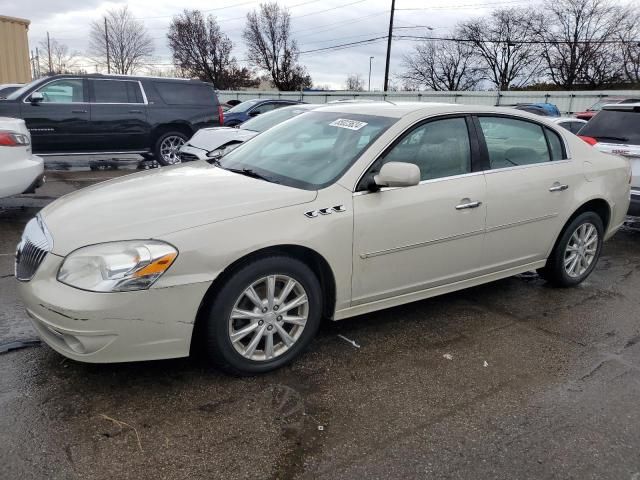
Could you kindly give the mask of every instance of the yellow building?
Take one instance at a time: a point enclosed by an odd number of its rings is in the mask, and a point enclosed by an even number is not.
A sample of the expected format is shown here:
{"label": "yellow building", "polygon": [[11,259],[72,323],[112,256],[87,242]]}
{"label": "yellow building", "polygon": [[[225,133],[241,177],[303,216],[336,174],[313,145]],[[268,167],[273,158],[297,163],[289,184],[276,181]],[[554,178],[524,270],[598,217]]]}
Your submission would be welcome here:
{"label": "yellow building", "polygon": [[0,84],[7,83],[25,83],[31,81],[31,72],[29,54],[28,38],[27,34],[30,21],[28,20],[0,15]]}

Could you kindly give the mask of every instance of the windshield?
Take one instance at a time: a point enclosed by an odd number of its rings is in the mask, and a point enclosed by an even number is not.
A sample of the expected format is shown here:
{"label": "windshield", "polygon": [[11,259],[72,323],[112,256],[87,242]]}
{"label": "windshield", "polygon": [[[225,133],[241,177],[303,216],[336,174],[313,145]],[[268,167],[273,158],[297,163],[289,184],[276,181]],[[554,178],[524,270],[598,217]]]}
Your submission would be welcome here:
{"label": "windshield", "polygon": [[250,100],[241,103],[227,110],[228,113],[244,112],[246,111],[261,101],[262,100]]}
{"label": "windshield", "polygon": [[309,109],[300,108],[299,106],[295,106],[291,107],[286,107],[271,111],[249,120],[243,123],[239,128],[254,131],[260,133],[278,124],[305,112],[309,111]]}
{"label": "windshield", "polygon": [[242,171],[249,170],[268,180],[294,187],[312,190],[322,188],[331,184],[351,166],[363,151],[398,119],[393,118],[345,113],[311,111],[301,115],[293,120],[281,123],[245,143],[222,158],[219,165],[224,168]]}
{"label": "windshield", "polygon": [[47,78],[44,79],[40,78],[42,79],[35,80],[22,86],[22,87],[17,90],[14,91],[10,94],[6,96],[7,101],[8,100],[16,100],[24,93],[37,84],[38,84],[42,82]]}
{"label": "windshield", "polygon": [[640,112],[635,112],[631,110],[602,110],[590,120],[584,126],[580,131],[580,135],[594,138],[600,141],[612,143],[623,143],[627,144],[640,145]]}

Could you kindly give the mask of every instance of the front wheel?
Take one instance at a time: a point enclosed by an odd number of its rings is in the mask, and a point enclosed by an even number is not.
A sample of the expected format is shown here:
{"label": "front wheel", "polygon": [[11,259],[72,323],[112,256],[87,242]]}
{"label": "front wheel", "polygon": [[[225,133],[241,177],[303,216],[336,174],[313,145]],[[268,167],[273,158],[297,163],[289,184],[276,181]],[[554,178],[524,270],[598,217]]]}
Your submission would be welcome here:
{"label": "front wheel", "polygon": [[161,165],[166,166],[173,165],[181,163],[179,150],[186,143],[187,137],[181,132],[170,131],[163,134],[157,139],[154,148],[154,157]]}
{"label": "front wheel", "polygon": [[567,287],[577,285],[586,279],[593,271],[601,252],[604,229],[600,216],[593,212],[586,212],[579,215],[567,225],[550,256],[544,268],[539,271],[541,276],[556,286]]}
{"label": "front wheel", "polygon": [[232,374],[247,375],[267,372],[285,365],[301,354],[315,336],[321,320],[322,304],[321,286],[314,272],[304,263],[296,259],[284,256],[272,256],[253,261],[235,272],[216,294],[207,319],[205,339],[206,353],[213,362]]}

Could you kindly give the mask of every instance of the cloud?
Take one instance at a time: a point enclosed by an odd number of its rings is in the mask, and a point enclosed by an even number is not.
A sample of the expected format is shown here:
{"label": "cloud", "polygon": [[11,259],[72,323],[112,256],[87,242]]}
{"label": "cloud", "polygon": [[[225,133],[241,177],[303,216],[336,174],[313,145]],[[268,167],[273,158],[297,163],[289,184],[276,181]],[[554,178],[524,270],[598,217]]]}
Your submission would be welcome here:
{"label": "cloud", "polygon": [[[167,68],[171,60],[166,41],[166,32],[172,16],[180,13],[184,8],[199,9],[216,16],[223,30],[235,42],[234,54],[239,60],[244,60],[245,50],[241,35],[247,13],[258,6],[258,2],[224,0],[224,3],[207,0],[185,0],[177,4],[172,0],[133,0],[129,2],[108,2],[97,0],[30,0],[27,6],[16,1],[3,8],[3,14],[27,18],[32,21],[29,33],[32,50],[49,32],[52,37],[69,46],[71,50],[85,53],[87,49],[89,25],[92,20],[100,19],[106,10],[127,5],[134,15],[142,21],[154,41],[158,67]],[[389,0],[369,0],[324,12],[328,9],[351,3],[355,1],[322,0],[314,1],[280,0],[279,4],[291,6],[292,29],[301,52],[386,35],[388,30]],[[363,78],[368,79],[369,56],[375,56],[372,68],[372,89],[382,88],[386,50],[386,39],[375,43],[337,50],[315,52],[301,55],[300,60],[307,68],[315,84],[329,84],[334,88],[341,88],[350,73],[359,73]],[[399,29],[404,33],[426,34],[425,24],[435,29],[428,33],[444,35],[459,20],[486,12],[486,0],[465,0],[463,7],[456,9],[446,4],[444,0],[438,0],[427,10],[397,10],[394,24],[398,27],[420,27]],[[414,42],[394,39],[392,50],[391,73],[399,72],[402,56],[410,51]],[[401,8],[423,8],[426,4],[420,0],[403,0]],[[478,8],[468,7],[473,3],[483,6]],[[504,0],[508,6],[515,0]]]}

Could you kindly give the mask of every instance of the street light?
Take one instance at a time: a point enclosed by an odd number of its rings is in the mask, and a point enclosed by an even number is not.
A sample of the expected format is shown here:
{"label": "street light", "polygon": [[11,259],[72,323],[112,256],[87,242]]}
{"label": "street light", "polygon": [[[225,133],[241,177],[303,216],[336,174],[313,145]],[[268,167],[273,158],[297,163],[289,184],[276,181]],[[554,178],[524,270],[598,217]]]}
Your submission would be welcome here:
{"label": "street light", "polygon": [[372,61],[375,57],[374,56],[370,56],[369,59],[369,73],[368,88],[369,93],[371,90],[371,73]]}

